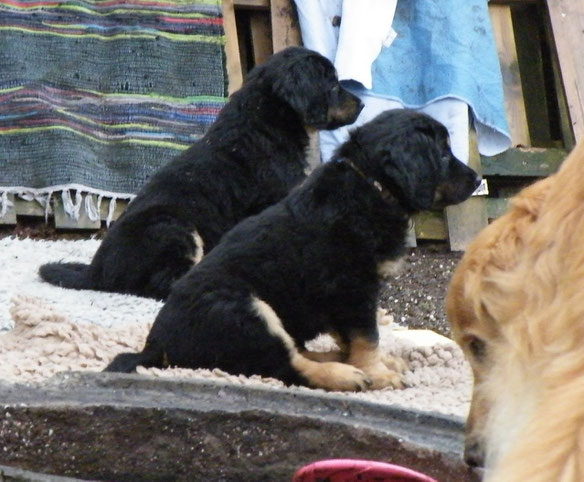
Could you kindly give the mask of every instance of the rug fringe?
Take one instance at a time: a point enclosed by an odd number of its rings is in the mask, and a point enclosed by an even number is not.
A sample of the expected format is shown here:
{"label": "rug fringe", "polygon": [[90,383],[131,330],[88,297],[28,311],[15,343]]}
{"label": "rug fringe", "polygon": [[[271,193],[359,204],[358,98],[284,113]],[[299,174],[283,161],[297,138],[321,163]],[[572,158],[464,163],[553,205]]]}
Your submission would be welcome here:
{"label": "rug fringe", "polygon": [[8,194],[13,194],[26,201],[38,203],[44,210],[45,222],[48,222],[49,215],[53,213],[51,199],[55,193],[60,193],[64,211],[67,216],[76,221],[80,218],[82,206],[84,207],[87,217],[94,222],[100,219],[100,210],[104,198],[110,199],[108,212],[105,223],[109,227],[113,219],[117,201],[121,199],[130,201],[136,196],[132,194],[103,191],[77,184],[53,186],[39,189],[18,186],[12,187],[0,187],[0,220],[6,215],[9,209],[14,207],[14,203],[8,198]]}

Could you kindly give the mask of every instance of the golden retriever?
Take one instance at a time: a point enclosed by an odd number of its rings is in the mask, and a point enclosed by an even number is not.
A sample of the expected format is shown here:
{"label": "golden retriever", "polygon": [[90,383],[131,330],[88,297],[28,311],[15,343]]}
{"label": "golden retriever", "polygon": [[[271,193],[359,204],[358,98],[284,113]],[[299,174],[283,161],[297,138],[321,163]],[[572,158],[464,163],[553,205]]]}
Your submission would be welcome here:
{"label": "golden retriever", "polygon": [[509,211],[482,231],[467,250],[452,279],[446,301],[446,309],[454,337],[467,355],[474,374],[474,390],[466,429],[465,460],[472,465],[486,465],[485,478],[491,481],[584,481],[584,140],[572,151],[557,173],[522,190],[512,201]]}

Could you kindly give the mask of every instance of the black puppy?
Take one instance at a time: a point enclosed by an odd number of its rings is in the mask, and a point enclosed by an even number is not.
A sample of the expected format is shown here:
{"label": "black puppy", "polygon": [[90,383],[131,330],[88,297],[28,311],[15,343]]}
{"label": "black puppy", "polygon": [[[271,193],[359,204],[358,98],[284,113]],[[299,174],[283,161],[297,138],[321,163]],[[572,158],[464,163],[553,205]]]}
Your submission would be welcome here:
{"label": "black puppy", "polygon": [[51,263],[41,266],[40,275],[46,282],[68,288],[120,292],[162,299],[166,298],[173,282],[185,273],[216,245],[222,235],[241,220],[282,199],[291,189],[305,178],[307,166],[305,151],[308,145],[307,129],[332,129],[354,122],[362,107],[360,100],[341,87],[333,65],[323,56],[304,48],[294,47],[280,52],[252,71],[241,89],[233,95],[205,136],[182,154],[155,173],[108,232],[90,265],[78,263]]}
{"label": "black puppy", "polygon": [[[340,147],[333,161],[315,170],[308,179],[279,203],[240,223],[227,234],[216,248],[176,284],[154,323],[143,352],[119,354],[105,370],[131,372],[139,365],[219,368],[231,373],[275,377],[289,384],[300,384],[332,390],[348,390],[401,386],[400,362],[383,358],[378,346],[376,308],[380,271],[402,255],[409,216],[421,210],[437,208],[464,201],[481,182],[475,172],[453,157],[446,128],[426,115],[405,110],[387,111],[351,133],[350,140]],[[331,333],[341,347],[338,352],[319,354],[305,351],[305,343],[321,333]]]}

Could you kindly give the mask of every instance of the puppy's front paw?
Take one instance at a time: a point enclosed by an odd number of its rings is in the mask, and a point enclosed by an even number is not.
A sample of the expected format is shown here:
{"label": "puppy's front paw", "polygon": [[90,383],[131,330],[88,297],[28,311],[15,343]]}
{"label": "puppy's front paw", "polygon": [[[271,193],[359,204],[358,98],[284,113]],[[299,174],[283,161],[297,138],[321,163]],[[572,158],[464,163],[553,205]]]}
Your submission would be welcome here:
{"label": "puppy's front paw", "polygon": [[293,365],[309,382],[310,386],[332,391],[363,391],[369,389],[373,382],[365,372],[351,365],[338,362],[315,362],[299,354],[293,361]]}
{"label": "puppy's front paw", "polygon": [[372,380],[371,389],[376,390],[389,387],[394,388],[406,388],[401,373],[389,369],[383,364],[367,373]]}
{"label": "puppy's front paw", "polygon": [[321,373],[318,379],[318,383],[321,388],[333,391],[363,391],[369,389],[373,383],[369,376],[361,370],[345,363],[333,362],[320,363],[321,369]]}
{"label": "puppy's front paw", "polygon": [[407,363],[403,358],[384,354],[381,356],[381,360],[384,365],[391,370],[400,373],[407,371],[409,367],[408,367]]}
{"label": "puppy's front paw", "polygon": [[365,371],[372,382],[370,389],[382,389],[388,387],[399,389],[404,388],[404,385],[401,372],[395,371],[388,368],[382,363],[368,367]]}
{"label": "puppy's front paw", "polygon": [[373,382],[370,388],[375,389],[379,389],[388,387],[397,388],[403,388],[404,384],[402,378],[402,374],[407,367],[403,360],[385,355],[379,348],[378,343],[376,339],[361,337],[354,337],[350,343],[350,354],[348,359],[348,363],[364,371]]}
{"label": "puppy's front paw", "polygon": [[401,389],[405,387],[402,374],[407,369],[407,365],[403,359],[386,355],[380,357],[379,362],[364,368],[364,370],[371,379],[373,383],[372,384],[371,389],[383,389],[381,388],[391,387],[395,389]]}

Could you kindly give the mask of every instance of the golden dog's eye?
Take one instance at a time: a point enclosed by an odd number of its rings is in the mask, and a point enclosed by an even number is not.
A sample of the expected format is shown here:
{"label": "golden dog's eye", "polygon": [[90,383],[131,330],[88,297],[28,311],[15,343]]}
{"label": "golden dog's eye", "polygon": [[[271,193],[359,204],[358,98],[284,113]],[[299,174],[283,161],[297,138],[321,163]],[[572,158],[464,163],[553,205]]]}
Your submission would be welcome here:
{"label": "golden dog's eye", "polygon": [[487,352],[487,345],[485,341],[478,337],[473,335],[467,336],[467,343],[468,349],[471,354],[476,360],[480,362],[484,360],[486,356]]}

